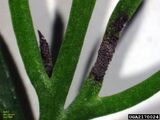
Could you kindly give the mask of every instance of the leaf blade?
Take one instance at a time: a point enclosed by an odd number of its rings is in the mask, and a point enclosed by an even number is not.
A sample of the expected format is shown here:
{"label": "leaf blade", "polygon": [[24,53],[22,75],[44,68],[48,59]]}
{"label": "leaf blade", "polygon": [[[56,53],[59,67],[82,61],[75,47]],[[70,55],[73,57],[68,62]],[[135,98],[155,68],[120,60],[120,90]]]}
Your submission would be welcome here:
{"label": "leaf blade", "polygon": [[[48,77],[46,74],[43,64],[39,50],[33,25],[29,7],[29,1],[27,0],[9,0],[10,14],[11,12],[12,22],[14,30],[16,36],[19,49],[25,66],[25,68],[30,79],[36,90],[39,89],[44,86],[45,82],[48,78]],[[43,79],[41,78],[45,78],[45,80]]]}
{"label": "leaf blade", "polygon": [[59,53],[58,57],[53,70],[54,72],[52,76],[52,77],[54,88],[53,88],[55,92],[55,103],[56,108],[59,106],[63,106],[65,102],[73,77],[76,67],[79,57],[83,43],[84,39],[87,29],[92,13],[96,0],[73,0],[72,6],[70,14],[69,22],[67,28]]}

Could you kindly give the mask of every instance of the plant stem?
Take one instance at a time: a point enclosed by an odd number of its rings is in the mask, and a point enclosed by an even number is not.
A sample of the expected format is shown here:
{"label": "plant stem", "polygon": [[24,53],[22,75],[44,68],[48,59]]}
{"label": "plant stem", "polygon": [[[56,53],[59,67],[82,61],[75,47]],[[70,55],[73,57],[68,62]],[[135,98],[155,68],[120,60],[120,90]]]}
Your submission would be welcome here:
{"label": "plant stem", "polygon": [[[137,85],[122,92],[111,96],[103,97],[93,96],[89,96],[90,99],[83,97],[83,100],[78,97],[77,98],[73,104],[67,109],[66,110],[63,114],[62,120],[70,120],[67,118],[72,118],[72,120],[86,120],[101,116],[106,115],[120,111],[126,109],[135,105],[147,99],[152,96],[160,90],[160,86],[159,88],[160,82],[160,72],[158,72],[156,73],[146,80]],[[87,84],[92,84],[91,80],[89,80]],[[85,92],[80,94],[86,94],[84,88],[83,92]],[[88,87],[85,89],[87,89],[86,91],[88,94]]]}
{"label": "plant stem", "polygon": [[35,89],[38,96],[39,101],[40,105],[40,119],[45,120],[49,119],[47,118],[52,118],[53,114],[52,115],[53,111],[53,93],[51,81],[49,79],[45,71],[41,57],[36,39],[32,22],[31,14],[30,13],[28,0],[9,0],[10,11],[11,13],[13,25],[16,36],[19,49],[25,66],[26,71]]}
{"label": "plant stem", "polygon": [[12,20],[14,30],[17,40],[18,45],[23,61],[28,75],[32,83],[37,91],[43,87],[44,84],[45,86],[47,79],[48,81],[48,77],[43,66],[41,57],[38,46],[34,30],[31,16],[29,8],[29,5],[28,0],[9,0],[9,3]]}
{"label": "plant stem", "polygon": [[73,0],[72,6],[70,14],[70,17],[68,25],[61,48],[59,54],[59,55],[53,70],[54,72],[52,78],[53,83],[54,87],[53,86],[54,96],[55,112],[59,113],[59,110],[57,109],[63,109],[64,104],[72,81],[73,77],[79,58],[80,54],[84,39],[87,29],[92,13],[95,3],[96,0]]}

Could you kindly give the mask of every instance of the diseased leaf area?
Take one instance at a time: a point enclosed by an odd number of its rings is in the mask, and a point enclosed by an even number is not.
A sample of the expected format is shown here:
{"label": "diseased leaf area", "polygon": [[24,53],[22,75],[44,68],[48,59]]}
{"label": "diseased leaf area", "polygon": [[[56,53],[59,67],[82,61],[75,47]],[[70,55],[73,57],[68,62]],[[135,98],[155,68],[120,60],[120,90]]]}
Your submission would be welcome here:
{"label": "diseased leaf area", "polygon": [[45,38],[39,30],[38,31],[40,42],[40,49],[41,55],[45,69],[49,77],[51,77],[53,68],[53,63],[52,56],[49,49],[49,46]]}
{"label": "diseased leaf area", "polygon": [[[143,82],[133,87],[113,96],[101,97],[98,95],[101,88],[105,73],[116,49],[116,47],[123,31],[128,24],[132,19],[143,1],[144,0],[120,0],[114,10],[110,18],[101,44],[98,53],[97,60],[92,68],[89,76],[83,83],[76,98],[68,108],[64,109],[64,106],[68,93],[77,65],[87,30],[94,8],[96,0],[73,0],[67,28],[65,34],[59,29],[63,27],[60,15],[58,14],[54,31],[55,32],[54,36],[55,40],[51,46],[53,50],[50,50],[47,41],[41,32],[38,30],[40,45],[39,47],[37,43],[32,20],[30,12],[28,0],[9,0],[9,3],[13,26],[19,48],[24,64],[27,73],[37,93],[39,101],[40,114],[39,119],[42,120],[86,120],[120,111],[133,106],[147,99],[160,90],[160,73],[158,72]],[[2,111],[7,109],[16,114],[16,120],[32,120],[33,118],[27,116],[32,116],[30,108],[28,104],[24,104],[23,108],[21,103],[28,99],[26,94],[21,97],[22,93],[26,93],[23,86],[19,81],[21,77],[17,77],[16,66],[12,66],[5,56],[7,49],[4,49],[2,44],[0,54],[0,91],[5,91],[0,93],[0,111]],[[22,90],[17,91],[17,86]],[[1,112],[0,117],[3,117],[3,113]],[[11,67],[13,71],[9,71]],[[18,91],[21,93],[19,97]]]}
{"label": "diseased leaf area", "polygon": [[91,71],[91,76],[97,81],[102,81],[109,64],[112,59],[112,57],[115,51],[115,47],[116,48],[119,37],[119,33],[121,32],[128,20],[128,16],[124,14],[123,14],[119,16],[114,23],[110,26],[109,27],[106,32],[105,34],[102,42],[98,53],[98,57],[96,62],[94,66]]}
{"label": "diseased leaf area", "polygon": [[91,71],[90,76],[92,78],[97,81],[103,82],[103,78],[110,62],[111,61],[117,45],[117,43],[121,36],[120,36],[128,22],[134,17],[134,15],[138,9],[141,5],[143,1],[144,0],[136,0],[132,1],[128,0],[120,0],[118,3],[111,16],[108,23],[104,37],[99,50],[97,60],[94,66]]}

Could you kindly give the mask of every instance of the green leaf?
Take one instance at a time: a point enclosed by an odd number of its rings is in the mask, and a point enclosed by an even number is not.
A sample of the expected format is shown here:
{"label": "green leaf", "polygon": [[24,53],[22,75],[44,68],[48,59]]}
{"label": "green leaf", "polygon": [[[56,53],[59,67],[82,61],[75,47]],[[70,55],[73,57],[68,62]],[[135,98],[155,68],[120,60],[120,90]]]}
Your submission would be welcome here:
{"label": "green leaf", "polygon": [[72,7],[71,11],[68,26],[64,38],[55,66],[53,70],[54,71],[53,75],[50,81],[45,72],[40,55],[35,35],[29,8],[28,0],[9,0],[10,11],[11,13],[13,25],[17,40],[19,49],[28,75],[37,92],[40,104],[40,119],[44,120],[51,117],[54,119],[63,107],[65,102],[73,76],[79,57],[87,29],[94,6],[96,0],[73,0]]}
{"label": "green leaf", "polygon": [[31,16],[29,8],[29,1],[27,0],[9,0],[9,4],[12,20],[14,30],[17,40],[18,45],[27,73],[30,79],[36,90],[37,91],[45,86],[45,84],[49,85],[48,84],[46,81],[48,80],[48,77],[45,71],[41,57],[38,46],[35,34]]}
{"label": "green leaf", "polygon": [[[29,0],[9,0],[10,14],[11,12],[12,22],[13,26],[17,41],[20,53],[22,57],[25,68],[26,71],[31,81],[31,82],[35,89],[38,96],[40,107],[40,115],[43,116],[42,114],[46,114],[44,115],[45,119],[43,120],[47,119],[46,116],[48,117],[52,116],[53,112],[53,107],[52,103],[53,99],[53,94],[51,82],[49,79],[48,75],[46,73],[41,57],[39,48],[37,42],[35,34],[29,7]],[[49,111],[48,108],[48,106],[52,106],[50,107]],[[48,110],[48,112],[46,112],[47,110]]]}
{"label": "green leaf", "polygon": [[63,107],[72,81],[73,77],[79,58],[81,50],[82,47],[90,19],[95,5],[96,0],[73,0],[72,6],[70,14],[69,22],[67,28],[62,44],[56,63],[53,70],[54,72],[52,76],[53,82],[54,88],[53,86],[53,91],[55,91],[54,95],[55,97],[54,102],[56,110],[59,106]]}
{"label": "green leaf", "polygon": [[[160,72],[158,72],[156,73],[146,80],[137,85],[122,92],[111,96],[103,97],[95,96],[87,94],[89,95],[89,99],[88,99],[85,97],[83,97],[77,98],[75,102],[63,113],[63,119],[65,120],[69,120],[69,118],[72,118],[72,120],[76,120],[80,118],[80,119],[87,120],[92,118],[99,117],[105,115],[111,114],[126,109],[135,105],[147,99],[155,94],[160,91]],[[84,94],[90,90],[88,86],[93,86],[93,82],[91,79],[90,81],[86,81],[86,86],[83,90]],[[95,90],[97,89],[95,86]]]}
{"label": "green leaf", "polygon": [[7,47],[6,46],[1,37],[0,38],[0,113],[4,119],[4,120],[8,120],[9,118],[7,117],[13,117],[12,120],[29,120],[27,119],[33,120],[33,116],[31,112],[30,104],[29,104],[26,92],[24,86],[14,63],[13,59],[12,59]]}

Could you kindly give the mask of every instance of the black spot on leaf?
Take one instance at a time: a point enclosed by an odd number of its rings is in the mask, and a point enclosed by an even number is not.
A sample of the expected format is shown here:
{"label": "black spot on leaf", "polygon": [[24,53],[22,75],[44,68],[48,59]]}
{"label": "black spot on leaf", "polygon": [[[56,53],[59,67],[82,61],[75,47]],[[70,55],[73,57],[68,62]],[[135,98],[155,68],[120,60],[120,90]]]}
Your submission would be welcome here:
{"label": "black spot on leaf", "polygon": [[104,77],[105,73],[108,68],[108,66],[110,62],[112,59],[113,55],[115,51],[116,45],[117,47],[117,42],[119,38],[119,34],[122,30],[124,26],[128,20],[128,16],[126,15],[122,15],[116,19],[114,23],[112,23],[112,25],[107,29],[102,42],[99,50],[97,59],[95,64],[91,71],[91,76],[95,78],[93,79],[97,81],[102,81]]}
{"label": "black spot on leaf", "polygon": [[52,73],[53,65],[52,61],[52,57],[49,50],[49,46],[46,40],[40,31],[38,29],[38,32],[40,40],[40,49],[41,55],[45,69],[49,77],[51,77]]}

